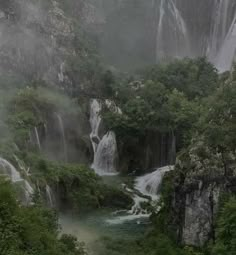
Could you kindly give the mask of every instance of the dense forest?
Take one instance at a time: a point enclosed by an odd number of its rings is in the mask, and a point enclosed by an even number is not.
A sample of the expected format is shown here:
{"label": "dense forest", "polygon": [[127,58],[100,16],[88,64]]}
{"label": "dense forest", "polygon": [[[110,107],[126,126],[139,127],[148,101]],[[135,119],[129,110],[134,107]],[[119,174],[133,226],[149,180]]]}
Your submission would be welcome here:
{"label": "dense forest", "polygon": [[[109,64],[100,47],[107,44],[106,30],[104,42],[99,40],[101,26],[93,24],[101,20],[93,11],[100,8],[101,2],[67,1],[34,1],[30,4],[26,1],[0,1],[1,38],[0,53],[2,58],[0,64],[0,255],[7,255],[144,255],[236,255],[236,65],[224,72],[220,72],[206,56],[167,57],[160,61],[146,61],[131,68],[120,68]],[[102,221],[97,214],[104,213],[108,219],[103,222],[106,228],[112,214],[113,220],[125,219],[113,233],[100,228],[95,239],[88,243],[77,232],[65,231],[63,216],[69,214],[70,221],[73,217],[82,218],[86,215],[92,215]],[[115,3],[110,3],[105,9],[116,16],[125,8],[124,16],[132,10],[125,5],[115,14]],[[132,217],[132,224],[127,223],[127,217]],[[124,226],[131,227],[124,233]],[[139,181],[146,187],[139,187]],[[166,171],[167,166],[174,167]]]}

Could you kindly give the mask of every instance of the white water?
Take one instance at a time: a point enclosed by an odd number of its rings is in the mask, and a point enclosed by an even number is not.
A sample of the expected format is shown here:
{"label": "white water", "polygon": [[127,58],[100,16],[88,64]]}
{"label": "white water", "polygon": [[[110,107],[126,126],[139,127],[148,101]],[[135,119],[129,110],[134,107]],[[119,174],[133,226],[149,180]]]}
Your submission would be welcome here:
{"label": "white water", "polygon": [[102,107],[99,101],[95,99],[92,99],[90,105],[90,122],[91,128],[90,139],[93,147],[94,155],[96,152],[97,148],[99,141],[100,143],[100,138],[98,132],[99,134],[99,129],[101,122],[100,112],[102,108]]}
{"label": "white water", "polygon": [[9,177],[12,183],[22,183],[25,195],[26,202],[28,203],[31,201],[31,197],[33,193],[34,192],[32,187],[27,180],[22,179],[19,172],[16,169],[11,163],[4,159],[0,157],[0,174],[1,172],[3,176],[5,176]]}
{"label": "white water", "polygon": [[227,19],[228,8],[229,6],[230,0],[219,0],[215,5],[214,11],[215,13],[214,21],[213,25],[212,34],[208,51],[208,56],[211,61],[214,61],[218,51],[221,45],[224,40],[227,33],[226,27]]}
{"label": "white water", "polygon": [[36,141],[39,151],[41,151],[41,144],[39,136],[37,127],[34,127],[34,129]]}
{"label": "white water", "polygon": [[108,133],[104,135],[102,139],[98,145],[97,149],[95,153],[94,160],[92,167],[98,175],[112,175],[117,174],[116,168],[117,154],[117,146],[115,133],[111,131],[108,132]]}
{"label": "white water", "polygon": [[46,194],[49,206],[52,207],[54,207],[54,202],[53,195],[51,187],[47,184],[45,190],[46,188]]}
{"label": "white water", "polygon": [[[116,168],[117,154],[117,146],[115,133],[111,131],[107,132],[100,140],[99,133],[99,128],[101,124],[102,119],[101,118],[100,113],[102,109],[102,105],[97,99],[92,99],[90,105],[90,121],[91,129],[90,138],[92,145],[94,153],[94,158],[93,162],[91,166],[98,175],[112,175],[117,174]],[[113,104],[108,100],[105,101],[108,107],[113,107]],[[117,107],[115,107],[116,111],[120,113]]]}
{"label": "white water", "polygon": [[[149,218],[151,214],[145,209],[142,208],[142,203],[149,203],[151,202],[155,207],[155,205],[158,201],[160,197],[158,193],[159,193],[163,178],[166,172],[168,172],[174,169],[174,167],[172,166],[164,166],[166,167],[159,168],[155,171],[149,174],[139,177],[136,178],[134,188],[135,190],[140,192],[143,196],[139,195],[134,191],[130,189],[126,188],[127,191],[132,194],[134,202],[132,208],[123,215],[114,217],[106,220],[107,223],[116,225],[117,224],[122,224],[127,221],[131,221],[136,220],[137,225],[143,217],[144,218]],[[146,198],[150,196],[150,199]]]}
{"label": "white water", "polygon": [[59,128],[61,135],[63,144],[64,156],[64,161],[67,162],[67,146],[66,142],[65,133],[64,125],[61,115],[56,113],[56,116],[58,120]]}
{"label": "white water", "polygon": [[158,200],[159,198],[158,192],[162,183],[162,180],[166,172],[168,172],[174,169],[174,167],[172,166],[166,166],[164,167],[158,168],[157,170],[149,174],[139,177],[136,179],[134,188],[143,194],[143,195],[150,196],[152,200]]}
{"label": "white water", "polygon": [[[157,6],[157,10],[158,14],[157,15],[158,19],[157,24],[156,49],[156,59],[157,61],[167,56],[176,57],[182,57],[189,56],[190,52],[190,45],[188,33],[186,24],[182,16],[175,3],[175,1],[171,0],[161,0],[160,5]],[[167,36],[168,33],[168,38]]]}

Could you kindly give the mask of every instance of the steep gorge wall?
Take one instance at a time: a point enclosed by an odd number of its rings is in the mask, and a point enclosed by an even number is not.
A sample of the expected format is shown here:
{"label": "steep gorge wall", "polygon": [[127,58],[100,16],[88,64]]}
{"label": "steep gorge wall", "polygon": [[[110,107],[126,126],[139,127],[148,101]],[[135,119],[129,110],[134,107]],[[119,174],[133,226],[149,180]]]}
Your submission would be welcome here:
{"label": "steep gorge wall", "polygon": [[215,240],[215,224],[218,214],[221,202],[224,197],[230,194],[235,194],[236,190],[236,168],[235,153],[229,153],[223,157],[221,153],[214,153],[205,145],[201,142],[197,142],[190,150],[182,155],[178,158],[175,171],[171,177],[171,187],[172,191],[169,198],[168,218],[169,220],[168,225],[171,230],[175,232],[179,241],[184,244],[198,247],[203,246],[210,240]]}

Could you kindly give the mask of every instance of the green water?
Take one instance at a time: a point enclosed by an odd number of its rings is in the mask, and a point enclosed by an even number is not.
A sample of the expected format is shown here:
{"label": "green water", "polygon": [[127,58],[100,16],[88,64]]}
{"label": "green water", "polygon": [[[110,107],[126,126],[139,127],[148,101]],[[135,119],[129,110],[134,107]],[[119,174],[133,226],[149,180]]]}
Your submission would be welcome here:
{"label": "green water", "polygon": [[89,253],[90,254],[95,254],[96,246],[102,238],[122,239],[129,240],[136,239],[143,236],[143,234],[146,230],[149,225],[149,220],[147,216],[141,217],[142,216],[128,214],[127,212],[120,212],[116,213],[106,210],[98,210],[98,211],[84,215],[78,216],[80,215],[62,214],[60,216],[60,222],[62,229],[63,233],[71,234],[77,237],[79,241],[84,242]]}
{"label": "green water", "polygon": [[[79,241],[84,242],[89,255],[96,255],[96,251],[101,244],[101,240],[104,238],[120,239],[129,240],[137,239],[142,236],[147,229],[150,223],[148,215],[132,215],[130,211],[95,210],[95,211],[88,213],[84,215],[66,214],[61,214],[59,218],[62,230],[62,232],[67,234],[71,234],[77,237]],[[109,185],[120,187],[123,183],[132,182],[132,179],[119,176],[111,176],[107,177],[103,177],[105,183]]]}

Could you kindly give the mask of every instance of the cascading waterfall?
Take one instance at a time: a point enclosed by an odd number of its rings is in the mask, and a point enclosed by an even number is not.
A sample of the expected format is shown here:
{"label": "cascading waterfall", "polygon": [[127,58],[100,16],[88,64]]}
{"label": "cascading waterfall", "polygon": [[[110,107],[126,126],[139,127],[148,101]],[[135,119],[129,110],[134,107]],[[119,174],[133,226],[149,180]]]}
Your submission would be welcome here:
{"label": "cascading waterfall", "polygon": [[9,177],[12,183],[16,184],[18,183],[23,184],[23,188],[24,192],[25,200],[24,202],[29,203],[31,202],[31,196],[33,195],[34,191],[32,187],[28,181],[26,180],[21,178],[20,174],[12,164],[6,160],[0,157],[0,173],[4,176],[5,176]]}
{"label": "cascading waterfall", "polygon": [[[92,167],[98,175],[110,175],[117,174],[116,170],[117,152],[117,146],[115,133],[111,131],[107,132],[100,140],[99,133],[99,128],[102,120],[100,114],[102,107],[101,103],[97,99],[92,99],[90,106],[90,120],[91,130],[90,139],[93,147],[94,155],[94,159],[92,165]],[[111,107],[111,102],[108,100],[106,100],[106,104]]]}
{"label": "cascading waterfall", "polygon": [[176,5],[174,0],[161,0],[161,3],[157,2],[157,14],[158,20],[157,25],[156,48],[156,60],[158,61],[168,56],[173,57],[184,57],[190,55],[190,45],[188,33],[186,24],[181,14]]}
{"label": "cascading waterfall", "polygon": [[60,114],[57,113],[55,114],[58,120],[59,128],[61,134],[63,146],[64,156],[64,161],[67,162],[67,146],[66,142],[65,133],[64,124],[62,118]]}
{"label": "cascading waterfall", "polygon": [[213,25],[212,34],[209,47],[209,51],[208,56],[211,61],[214,61],[221,46],[227,34],[228,30],[227,25],[228,13],[230,5],[231,0],[220,0],[215,4],[214,13],[215,13],[214,17],[214,21]]}
{"label": "cascading waterfall", "polygon": [[209,43],[207,55],[209,59],[217,68],[221,72],[231,69],[236,48],[236,41],[235,36],[236,30],[235,26],[236,18],[236,11],[232,0],[220,0],[215,2],[214,13],[212,21],[212,33],[210,37],[210,43]]}
{"label": "cascading waterfall", "polygon": [[108,133],[104,135],[97,148],[92,166],[96,173],[100,175],[108,175],[117,174],[116,170],[117,150],[116,137],[114,132],[110,131]]}
{"label": "cascading waterfall", "polygon": [[150,196],[152,200],[158,200],[159,198],[158,192],[162,183],[162,180],[166,172],[168,172],[174,169],[174,167],[172,166],[167,166],[159,168],[157,170],[151,173],[137,178],[135,182],[135,187],[133,187],[144,195],[149,196]]}
{"label": "cascading waterfall", "polygon": [[[137,223],[140,223],[140,218],[146,218],[150,217],[150,212],[142,208],[142,203],[148,203],[150,202],[155,205],[155,204],[159,199],[159,193],[163,178],[166,173],[174,169],[174,166],[164,166],[166,167],[159,168],[155,171],[149,174],[139,177],[137,177],[135,181],[134,190],[128,188],[124,184],[126,191],[130,193],[133,197],[134,204],[133,204],[132,208],[123,215],[119,216],[118,214],[124,212],[122,211],[115,212],[116,217],[111,219],[106,220],[107,223],[112,224],[121,224],[127,221],[137,220]],[[159,208],[156,209],[159,210]]]}
{"label": "cascading waterfall", "polygon": [[[123,0],[121,5],[117,4],[113,4],[113,11],[107,10],[105,7],[110,0],[99,0],[104,3],[100,7],[104,17],[104,21],[102,37],[102,49],[105,55],[111,63],[122,67],[134,61],[140,61],[140,66],[147,63],[151,64],[155,61],[158,63],[164,60],[168,61],[174,58],[193,57],[201,57],[205,56],[217,67],[221,70],[230,69],[232,63],[233,49],[233,45],[232,32],[229,34],[230,29],[232,31],[232,24],[236,10],[236,0],[165,0],[133,1]],[[108,46],[116,41],[120,42],[117,48]],[[125,21],[122,17],[126,17]],[[147,27],[149,31],[146,31]]]}

